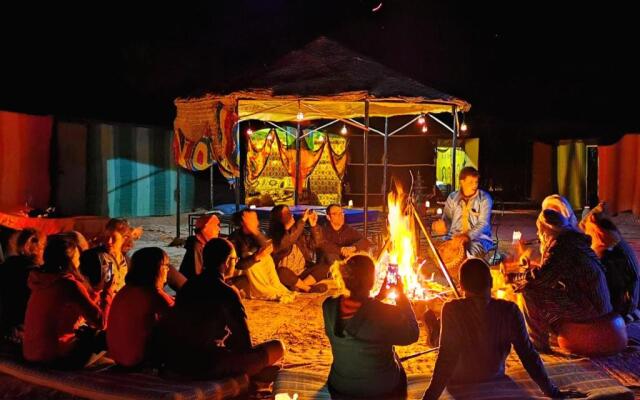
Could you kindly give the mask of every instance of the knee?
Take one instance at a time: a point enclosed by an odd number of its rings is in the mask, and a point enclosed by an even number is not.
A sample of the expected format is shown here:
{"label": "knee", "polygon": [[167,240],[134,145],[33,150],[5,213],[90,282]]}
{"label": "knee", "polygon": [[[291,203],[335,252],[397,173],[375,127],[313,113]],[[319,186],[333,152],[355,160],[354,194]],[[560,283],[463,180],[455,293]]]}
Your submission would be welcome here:
{"label": "knee", "polygon": [[284,344],[279,340],[274,340],[263,343],[263,348],[267,355],[267,361],[268,365],[272,365],[279,361],[283,358],[286,351]]}

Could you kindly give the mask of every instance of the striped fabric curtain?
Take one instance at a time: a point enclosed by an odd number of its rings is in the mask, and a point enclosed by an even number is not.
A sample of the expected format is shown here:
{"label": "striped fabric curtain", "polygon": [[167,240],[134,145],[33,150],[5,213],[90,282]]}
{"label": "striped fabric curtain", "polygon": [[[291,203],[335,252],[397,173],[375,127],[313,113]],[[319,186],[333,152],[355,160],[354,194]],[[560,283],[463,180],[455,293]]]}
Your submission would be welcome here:
{"label": "striped fabric curtain", "polygon": [[[127,125],[99,124],[89,124],[87,143],[87,209],[92,214],[115,216],[141,216],[170,215],[176,212],[174,193],[176,185],[176,175],[172,152],[173,131],[168,129],[141,127]],[[192,210],[194,194],[194,176],[181,170],[181,212]]]}

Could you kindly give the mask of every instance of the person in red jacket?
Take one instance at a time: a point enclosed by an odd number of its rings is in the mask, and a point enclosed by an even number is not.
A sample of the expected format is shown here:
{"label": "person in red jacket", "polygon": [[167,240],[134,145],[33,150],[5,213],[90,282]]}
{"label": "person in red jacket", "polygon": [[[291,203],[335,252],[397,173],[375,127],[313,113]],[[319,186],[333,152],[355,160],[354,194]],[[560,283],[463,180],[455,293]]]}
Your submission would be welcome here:
{"label": "person in red jacket", "polygon": [[[79,272],[80,254],[75,242],[63,236],[54,236],[49,239],[44,254],[44,264],[42,268],[31,272],[28,282],[31,293],[27,306],[25,319],[23,345],[22,349],[24,358],[28,361],[42,363],[56,367],[71,369],[84,366],[92,354],[104,350],[104,336],[100,330],[103,326],[102,312],[96,301],[96,295],[91,291]],[[89,326],[82,326],[86,322]]]}
{"label": "person in red jacket", "polygon": [[126,277],[126,283],[123,289],[114,298],[108,319],[107,338],[107,344],[109,355],[120,365],[126,367],[136,367],[142,364],[148,357],[147,351],[152,332],[159,318],[165,314],[173,304],[173,299],[163,291],[169,269],[169,257],[163,250],[157,247],[146,247],[135,252],[131,261],[131,267]]}

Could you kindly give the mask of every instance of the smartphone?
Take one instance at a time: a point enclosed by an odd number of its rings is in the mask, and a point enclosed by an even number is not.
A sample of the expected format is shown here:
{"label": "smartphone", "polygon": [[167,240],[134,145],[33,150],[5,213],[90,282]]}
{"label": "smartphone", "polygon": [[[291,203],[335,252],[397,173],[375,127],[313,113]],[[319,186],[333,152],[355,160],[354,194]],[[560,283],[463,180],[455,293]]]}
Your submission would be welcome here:
{"label": "smartphone", "polygon": [[387,277],[386,276],[387,282],[388,287],[396,286],[398,282],[398,265],[396,264],[388,264]]}

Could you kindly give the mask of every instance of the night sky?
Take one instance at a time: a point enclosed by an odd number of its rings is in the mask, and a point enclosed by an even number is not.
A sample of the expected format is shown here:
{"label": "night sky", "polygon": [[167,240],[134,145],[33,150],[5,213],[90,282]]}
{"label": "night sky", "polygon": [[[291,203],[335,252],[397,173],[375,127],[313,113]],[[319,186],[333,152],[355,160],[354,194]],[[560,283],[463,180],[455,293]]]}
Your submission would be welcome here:
{"label": "night sky", "polygon": [[385,0],[378,11],[371,11],[380,1],[374,0],[285,1],[281,0],[235,0],[185,4],[177,2],[124,5],[108,2],[70,6],[57,2],[48,5],[32,4],[2,11],[3,53],[0,98],[0,109],[51,114],[66,118],[83,118],[170,126],[175,112],[173,98],[205,91],[250,69],[260,69],[286,53],[324,35],[425,84],[467,100],[474,105],[466,121],[471,123],[473,134],[482,138],[484,150],[510,142],[515,147],[534,139],[549,140],[582,136],[608,142],[627,132],[639,132],[637,109],[640,84],[637,56],[640,39],[631,6],[612,2],[588,6],[586,2],[464,2],[416,0]]}

